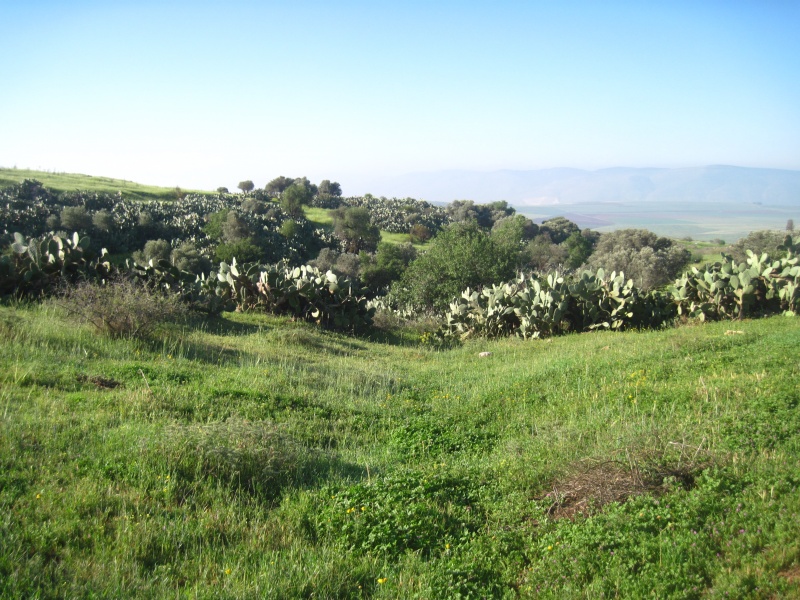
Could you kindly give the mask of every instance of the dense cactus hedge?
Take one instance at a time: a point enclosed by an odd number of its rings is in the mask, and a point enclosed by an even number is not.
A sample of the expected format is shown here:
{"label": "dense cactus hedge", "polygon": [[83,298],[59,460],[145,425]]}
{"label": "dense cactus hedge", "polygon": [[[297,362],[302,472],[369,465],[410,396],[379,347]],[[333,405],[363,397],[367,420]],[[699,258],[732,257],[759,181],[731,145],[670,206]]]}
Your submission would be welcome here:
{"label": "dense cactus hedge", "polygon": [[124,276],[140,279],[152,287],[167,293],[178,294],[194,308],[210,314],[217,314],[226,310],[262,310],[278,314],[286,314],[339,330],[358,331],[370,325],[374,309],[367,306],[366,292],[359,283],[331,272],[323,273],[313,266],[290,267],[283,263],[267,266],[254,264],[244,265],[221,263],[218,268],[207,274],[196,275],[179,269],[167,261],[150,261],[144,265],[130,261],[120,268],[105,261],[105,250],[99,256],[91,256],[86,249],[90,247],[90,240],[75,233],[70,239],[55,235],[43,240],[27,239],[17,232],[9,252],[0,258],[0,294],[36,298],[55,293],[63,284],[80,280],[94,280],[101,284],[113,277]]}
{"label": "dense cactus hedge", "polygon": [[797,246],[788,235],[783,246],[786,256],[773,260],[766,254],[757,255],[748,250],[748,261],[738,263],[726,255],[722,261],[686,273],[667,289],[643,292],[621,273],[606,274],[602,268],[595,273],[587,271],[576,275],[553,273],[543,276],[521,277],[514,281],[478,291],[467,289],[452,303],[445,316],[445,335],[467,338],[473,336],[497,337],[507,335],[533,338],[575,331],[590,331],[598,328],[621,329],[659,328],[679,316],[704,320],[734,319],[779,313],[796,314],[800,309],[800,259]]}

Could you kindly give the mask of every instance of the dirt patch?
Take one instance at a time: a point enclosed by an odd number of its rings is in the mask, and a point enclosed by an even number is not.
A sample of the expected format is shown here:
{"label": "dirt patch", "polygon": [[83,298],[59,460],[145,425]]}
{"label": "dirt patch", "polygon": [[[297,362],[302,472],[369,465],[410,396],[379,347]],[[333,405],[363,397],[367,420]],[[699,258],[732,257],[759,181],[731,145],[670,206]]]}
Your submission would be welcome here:
{"label": "dirt patch", "polygon": [[576,464],[567,475],[553,484],[552,490],[535,499],[539,501],[549,501],[548,515],[554,519],[573,518],[577,515],[587,516],[611,502],[624,502],[630,498],[644,494],[658,495],[677,484],[689,490],[694,486],[695,475],[710,465],[712,460],[701,448],[670,442],[670,450],[677,450],[677,460],[665,461],[663,453],[647,452],[634,456],[629,449],[622,449],[620,458],[607,460],[587,459]]}
{"label": "dirt patch", "polygon": [[82,374],[77,376],[77,380],[82,383],[90,382],[100,389],[113,389],[120,386],[122,384],[115,380],[98,376],[87,376]]}
{"label": "dirt patch", "polygon": [[786,579],[789,583],[797,585],[800,584],[800,565],[794,565],[778,573],[778,575]]}

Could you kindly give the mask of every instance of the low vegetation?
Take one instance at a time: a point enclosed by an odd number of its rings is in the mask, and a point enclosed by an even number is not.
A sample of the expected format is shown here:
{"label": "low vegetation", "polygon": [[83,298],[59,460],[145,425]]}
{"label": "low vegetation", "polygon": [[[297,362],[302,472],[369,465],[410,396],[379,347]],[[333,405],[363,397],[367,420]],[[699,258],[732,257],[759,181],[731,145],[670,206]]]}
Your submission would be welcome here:
{"label": "low vegetation", "polygon": [[[80,193],[68,197],[28,182],[12,190],[0,216],[21,230],[5,233],[8,246],[0,261],[0,515],[0,597],[541,598],[587,597],[776,598],[800,595],[800,470],[800,321],[800,249],[791,237],[762,236],[766,250],[695,267],[681,275],[690,254],[671,241],[637,229],[601,237],[560,217],[535,225],[502,202],[484,206],[458,200],[440,214],[410,200],[386,202],[393,219],[412,235],[431,236],[424,249],[381,241],[370,218],[381,199],[347,203],[338,184],[280,177],[257,191],[250,180],[241,182],[242,195],[184,196],[181,208],[155,202],[147,206]],[[153,237],[114,260],[85,234],[112,235],[123,213],[135,240],[143,230]],[[26,233],[45,213],[84,231]],[[581,267],[603,255],[633,266],[630,274]],[[306,209],[331,221],[318,229],[304,219]],[[170,227],[193,235],[172,238]],[[316,254],[315,266],[296,262]]]}
{"label": "low vegetation", "polygon": [[0,597],[150,596],[451,598],[618,597],[791,597],[798,593],[800,502],[798,389],[800,324],[790,316],[645,332],[601,332],[528,342],[517,340],[471,341],[445,351],[407,333],[381,338],[353,338],[267,315],[231,313],[216,321],[168,327],[155,339],[99,336],[89,325],[76,327],[57,301],[0,307],[2,379],[0,406]]}

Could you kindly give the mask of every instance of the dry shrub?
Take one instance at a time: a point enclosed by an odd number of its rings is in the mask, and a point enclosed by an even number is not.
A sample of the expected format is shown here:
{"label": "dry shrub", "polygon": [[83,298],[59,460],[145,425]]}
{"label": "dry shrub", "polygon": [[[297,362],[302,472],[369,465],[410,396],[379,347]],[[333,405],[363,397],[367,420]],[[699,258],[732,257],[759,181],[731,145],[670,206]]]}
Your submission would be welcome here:
{"label": "dry shrub", "polygon": [[160,325],[183,320],[188,314],[188,310],[178,296],[151,289],[139,282],[123,278],[108,280],[103,284],[92,282],[82,282],[67,288],[61,294],[60,304],[69,314],[83,323],[89,323],[100,332],[116,338],[120,337],[149,338]]}
{"label": "dry shrub", "polygon": [[612,502],[623,502],[630,498],[647,493],[659,495],[677,484],[689,490],[693,486],[696,475],[714,463],[714,457],[700,446],[693,446],[680,442],[670,442],[644,449],[640,446],[620,449],[607,459],[585,459],[574,465],[565,476],[554,483],[551,491],[537,499],[552,501],[547,513],[553,518],[572,518],[579,514],[586,516]]}

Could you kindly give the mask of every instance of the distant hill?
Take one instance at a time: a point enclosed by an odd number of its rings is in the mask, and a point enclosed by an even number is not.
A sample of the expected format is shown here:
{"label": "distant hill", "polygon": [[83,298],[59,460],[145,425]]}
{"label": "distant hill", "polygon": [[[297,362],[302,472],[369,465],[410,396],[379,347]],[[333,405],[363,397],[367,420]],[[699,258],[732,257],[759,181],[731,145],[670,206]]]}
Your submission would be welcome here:
{"label": "distant hill", "polygon": [[547,206],[581,204],[614,203],[636,204],[643,203],[693,203],[758,204],[770,206],[800,206],[800,171],[723,166],[706,166],[694,168],[670,169],[646,168],[614,168],[592,171],[565,168],[525,171],[504,170],[487,172],[453,170],[411,174],[374,181],[374,194],[390,197],[414,197],[436,202],[449,202],[455,199],[470,199],[479,202],[505,200],[517,206]]}

